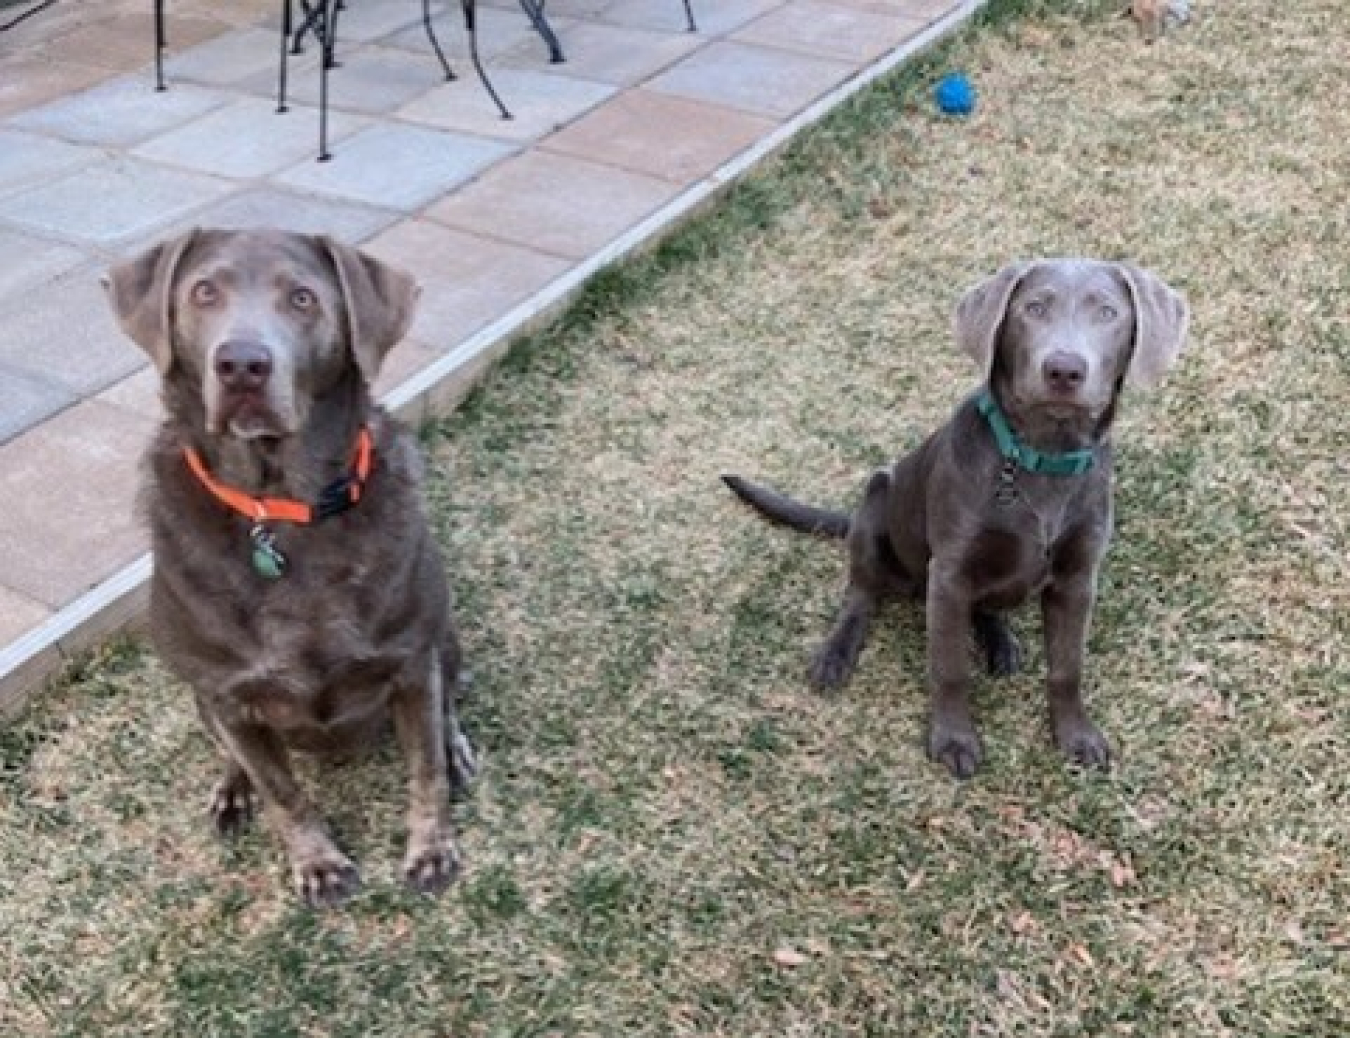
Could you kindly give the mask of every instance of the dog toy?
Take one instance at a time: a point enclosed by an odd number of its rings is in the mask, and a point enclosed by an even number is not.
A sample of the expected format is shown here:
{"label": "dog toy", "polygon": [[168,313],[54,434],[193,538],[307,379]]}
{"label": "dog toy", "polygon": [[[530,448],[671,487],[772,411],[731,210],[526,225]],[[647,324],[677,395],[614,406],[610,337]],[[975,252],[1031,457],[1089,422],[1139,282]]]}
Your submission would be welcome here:
{"label": "dog toy", "polygon": [[974,87],[965,75],[958,73],[950,73],[942,78],[937,84],[934,93],[935,101],[940,111],[949,115],[963,116],[968,115],[974,110],[977,95]]}

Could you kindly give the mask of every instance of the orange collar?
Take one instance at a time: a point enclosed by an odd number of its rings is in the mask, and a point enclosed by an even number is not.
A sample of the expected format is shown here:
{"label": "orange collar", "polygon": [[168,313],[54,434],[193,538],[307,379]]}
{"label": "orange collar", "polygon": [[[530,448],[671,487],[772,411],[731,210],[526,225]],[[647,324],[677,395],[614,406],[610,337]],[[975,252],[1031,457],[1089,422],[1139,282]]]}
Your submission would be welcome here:
{"label": "orange collar", "polygon": [[211,476],[198,452],[190,447],[184,447],[182,451],[186,464],[206,490],[226,506],[261,525],[271,520],[279,520],[300,525],[310,525],[344,512],[357,504],[373,467],[374,447],[369,427],[363,425],[359,431],[354,451],[353,471],[324,487],[315,504],[284,498],[256,497],[218,482]]}

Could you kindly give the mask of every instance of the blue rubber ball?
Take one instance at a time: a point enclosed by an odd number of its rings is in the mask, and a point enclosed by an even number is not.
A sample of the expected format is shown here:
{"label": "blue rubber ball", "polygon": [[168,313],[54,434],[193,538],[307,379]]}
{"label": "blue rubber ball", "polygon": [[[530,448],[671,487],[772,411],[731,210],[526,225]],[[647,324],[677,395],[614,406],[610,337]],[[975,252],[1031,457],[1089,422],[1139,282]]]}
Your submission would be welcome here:
{"label": "blue rubber ball", "polygon": [[977,95],[974,87],[966,77],[959,73],[952,73],[943,77],[936,86],[934,95],[937,106],[945,114],[962,116],[970,114],[974,109]]}

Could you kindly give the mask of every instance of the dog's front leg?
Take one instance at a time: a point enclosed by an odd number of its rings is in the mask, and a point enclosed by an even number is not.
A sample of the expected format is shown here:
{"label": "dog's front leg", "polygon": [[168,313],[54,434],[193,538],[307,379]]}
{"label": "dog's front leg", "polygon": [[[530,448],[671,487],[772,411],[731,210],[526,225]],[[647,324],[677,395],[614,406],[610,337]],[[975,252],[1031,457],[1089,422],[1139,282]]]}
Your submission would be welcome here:
{"label": "dog's front leg", "polygon": [[232,758],[242,769],[261,798],[266,812],[273,816],[281,836],[286,845],[297,892],[311,905],[333,905],[348,897],[360,887],[359,875],[353,862],[336,847],[317,811],[296,782],[290,770],[285,747],[275,733],[263,727],[217,718],[212,728]]}
{"label": "dog's front leg", "polygon": [[426,679],[400,688],[393,697],[392,710],[396,730],[409,770],[408,843],[404,864],[405,880],[417,890],[426,893],[438,892],[448,886],[458,872],[460,858],[454,843],[449,816],[449,783],[447,770],[445,697],[454,693],[444,687],[442,668],[437,654],[433,654],[428,666]]}
{"label": "dog's front leg", "polygon": [[1056,579],[1042,594],[1041,603],[1048,670],[1047,689],[1050,717],[1056,745],[1065,756],[1078,764],[1108,768],[1110,760],[1109,744],[1087,715],[1081,693],[1085,647],[1095,593],[1095,570],[1088,569],[1083,572]]}
{"label": "dog's front leg", "polygon": [[972,776],[983,758],[980,742],[974,726],[970,703],[970,665],[968,644],[972,613],[971,602],[955,580],[947,576],[934,564],[930,568],[926,607],[928,678],[930,693],[930,723],[928,747],[931,758],[946,765],[955,777],[964,779]]}

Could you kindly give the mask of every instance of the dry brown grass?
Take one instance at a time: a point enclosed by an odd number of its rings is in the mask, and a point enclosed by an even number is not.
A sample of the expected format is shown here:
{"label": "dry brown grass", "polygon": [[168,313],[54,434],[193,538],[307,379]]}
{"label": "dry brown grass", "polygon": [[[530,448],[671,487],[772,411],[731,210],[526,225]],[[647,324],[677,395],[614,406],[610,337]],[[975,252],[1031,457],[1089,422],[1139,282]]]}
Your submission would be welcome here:
{"label": "dry brown grass", "polygon": [[[942,60],[973,72],[983,104],[968,124],[930,114],[926,64],[850,107],[660,255],[606,281],[558,328],[529,344],[431,440],[435,518],[454,569],[476,685],[467,716],[487,754],[487,776],[459,811],[470,872],[456,892],[432,904],[396,890],[401,778],[393,755],[328,775],[324,802],[365,868],[368,890],[345,911],[315,917],[289,902],[276,843],[258,835],[219,849],[200,815],[214,766],[182,692],[138,646],[95,658],[0,739],[0,1033],[45,1034],[1177,1034],[1337,1034],[1350,1020],[1346,655],[1350,266],[1346,250],[1350,71],[1341,0],[1236,0],[1198,5],[1196,24],[1144,49],[1127,20],[1036,12],[960,39]],[[972,379],[947,337],[948,312],[963,285],[1013,256],[1051,253],[1132,257],[1189,291],[1195,312],[1192,348],[1161,393],[1129,399],[1120,431],[1119,526],[1092,641],[1090,701],[1121,756],[1111,777],[1071,774],[1048,748],[1034,652],[1025,676],[977,695],[991,762],[963,786],[923,759],[922,636],[914,609],[889,613],[844,695],[818,699],[803,686],[804,654],[829,623],[840,576],[836,550],[762,526],[719,488],[724,469],[760,475],[818,501],[847,501],[865,472],[939,422]]]}

